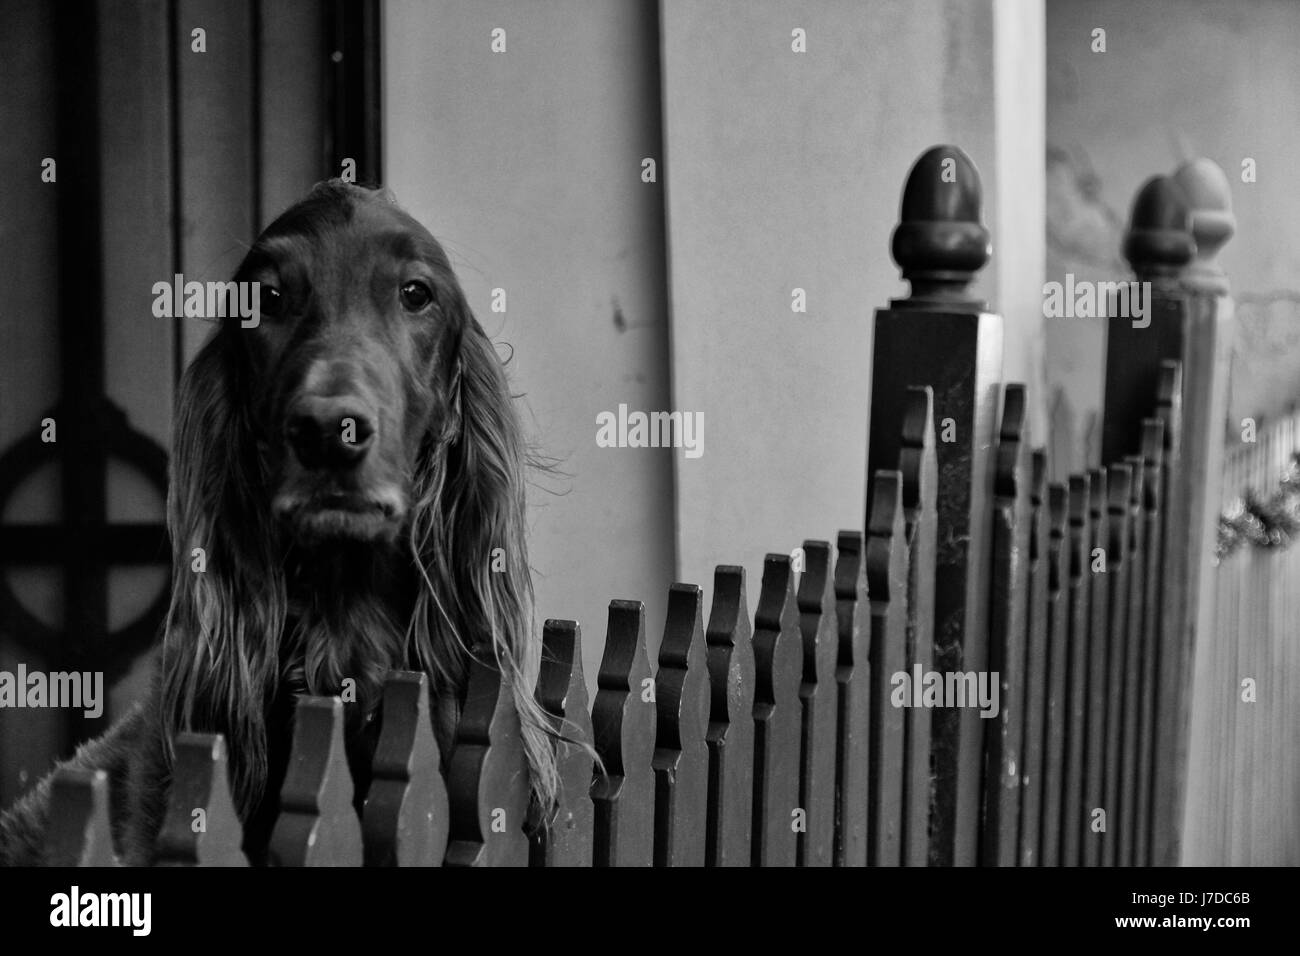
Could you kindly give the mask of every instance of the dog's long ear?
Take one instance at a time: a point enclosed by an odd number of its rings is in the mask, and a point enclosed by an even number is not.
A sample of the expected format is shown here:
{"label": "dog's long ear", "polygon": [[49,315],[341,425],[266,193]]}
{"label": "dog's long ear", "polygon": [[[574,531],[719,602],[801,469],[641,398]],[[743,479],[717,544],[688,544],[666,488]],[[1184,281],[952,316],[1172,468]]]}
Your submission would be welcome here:
{"label": "dog's long ear", "polygon": [[254,490],[264,488],[261,459],[248,405],[251,388],[235,328],[228,324],[209,340],[184,375],[177,398],[167,518],[173,549],[173,587],[163,646],[162,714],[169,737],[181,728],[225,733],[236,799],[242,810],[251,810],[260,796],[266,773],[264,712],[277,678],[279,637],[284,625],[286,602],[283,575],[276,557],[276,538],[267,502]]}
{"label": "dog's long ear", "polygon": [[[415,650],[422,667],[433,675],[441,701],[455,700],[463,685],[471,652],[486,652],[486,639],[510,688],[520,717],[535,795],[544,808],[553,805],[557,788],[555,764],[543,714],[533,695],[540,658],[540,644],[534,633],[532,584],[527,555],[525,495],[526,446],[501,359],[466,306],[458,339],[439,373],[445,398],[443,419],[431,426],[417,478],[412,543],[415,558],[425,574],[413,622]],[[444,748],[450,727],[439,727]]]}

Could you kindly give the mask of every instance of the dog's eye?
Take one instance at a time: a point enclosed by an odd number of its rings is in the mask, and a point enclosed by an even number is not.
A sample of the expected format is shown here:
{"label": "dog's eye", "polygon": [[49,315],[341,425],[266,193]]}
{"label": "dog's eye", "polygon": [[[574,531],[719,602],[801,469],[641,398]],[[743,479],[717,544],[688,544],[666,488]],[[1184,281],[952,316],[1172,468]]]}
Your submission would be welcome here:
{"label": "dog's eye", "polygon": [[275,287],[265,283],[259,283],[259,313],[264,316],[271,317],[276,317],[282,314],[285,304],[284,295]]}
{"label": "dog's eye", "polygon": [[433,300],[433,293],[426,284],[416,281],[410,281],[401,286],[399,294],[403,308],[410,312],[419,312],[429,305]]}

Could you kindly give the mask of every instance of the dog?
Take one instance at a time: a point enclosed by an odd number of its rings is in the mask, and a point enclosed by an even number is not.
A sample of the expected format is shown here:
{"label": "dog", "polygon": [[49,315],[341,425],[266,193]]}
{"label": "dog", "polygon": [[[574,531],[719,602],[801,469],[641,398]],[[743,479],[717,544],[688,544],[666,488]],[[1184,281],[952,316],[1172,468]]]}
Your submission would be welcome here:
{"label": "dog", "polygon": [[[238,269],[236,283],[259,283],[259,321],[223,320],[187,369],[178,394],[167,510],[172,547],[172,594],[155,678],[148,698],[103,736],[83,746],[66,765],[108,770],[115,848],[126,864],[149,864],[165,810],[174,735],[184,729],[225,734],[232,792],[242,822],[249,861],[263,863],[288,759],[294,701],[300,694],[336,695],[350,680],[345,737],[359,805],[368,784],[383,679],[392,668],[421,670],[428,675],[436,735],[445,763],[452,745],[472,654],[492,655],[512,693],[521,721],[535,807],[554,806],[557,772],[544,715],[532,695],[539,659],[525,533],[525,473],[529,457],[501,359],[470,309],[442,246],[386,192],[333,180],[321,183],[262,232]],[[48,776],[0,819],[0,863],[41,863],[51,782]]]}

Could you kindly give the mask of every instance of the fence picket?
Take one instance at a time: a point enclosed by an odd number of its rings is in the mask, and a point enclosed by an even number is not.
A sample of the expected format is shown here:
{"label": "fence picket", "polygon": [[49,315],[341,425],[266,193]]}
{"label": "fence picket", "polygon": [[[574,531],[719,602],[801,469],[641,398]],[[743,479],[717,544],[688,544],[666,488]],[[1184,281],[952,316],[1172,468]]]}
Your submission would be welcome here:
{"label": "fence picket", "polygon": [[446,853],[449,822],[449,803],[440,765],[440,752],[433,734],[428,701],[428,679],[422,672],[392,671],[385,680],[383,694],[383,723],[373,762],[371,783],[367,792],[362,816],[365,862],[366,866],[441,866]]}
{"label": "fence picket", "polygon": [[1090,666],[1091,597],[1093,589],[1090,548],[1093,538],[1091,517],[1092,477],[1086,473],[1069,477],[1067,506],[1069,514],[1067,688],[1064,728],[1065,747],[1060,864],[1071,867],[1085,865],[1085,851],[1087,775],[1087,738],[1090,708],[1088,681]]}
{"label": "fence picket", "polygon": [[706,738],[709,760],[709,775],[705,866],[750,866],[754,787],[754,722],[753,715],[755,667],[743,566],[719,566],[715,570],[713,599],[706,634],[706,653],[710,682],[710,712]]}
{"label": "fence picket", "polygon": [[1006,385],[996,461],[993,531],[993,587],[988,682],[999,681],[999,705],[986,736],[986,790],[982,860],[985,865],[1013,866],[1016,862],[1021,770],[1019,762],[1023,732],[1022,693],[1028,571],[1030,525],[1029,458],[1026,394],[1023,384]]}
{"label": "fence picket", "polygon": [[920,689],[910,686],[910,677],[895,688],[894,675],[905,673],[907,609],[907,554],[902,496],[903,479],[899,470],[876,471],[866,547],[866,563],[871,614],[870,668],[872,677],[870,731],[870,774],[868,796],[868,849],[870,866],[899,866],[902,862],[902,824],[904,707],[914,703]]}
{"label": "fence picket", "polygon": [[1150,863],[1151,807],[1153,788],[1153,754],[1156,736],[1155,726],[1158,677],[1161,593],[1164,582],[1163,554],[1164,516],[1163,491],[1165,483],[1163,451],[1164,443],[1164,423],[1159,419],[1145,419],[1142,442],[1145,471],[1144,482],[1145,563],[1146,577],[1144,588],[1146,613],[1143,620],[1139,720],[1137,735],[1139,743],[1136,772],[1138,777],[1134,865],[1145,866]]}
{"label": "fence picket", "polygon": [[1179,475],[1183,465],[1182,424],[1183,371],[1180,362],[1163,361],[1157,385],[1157,416],[1164,425],[1164,458],[1162,499],[1164,503],[1162,557],[1164,584],[1161,591],[1156,734],[1151,812],[1152,827],[1150,855],[1153,866],[1172,865],[1175,861],[1177,822],[1172,818],[1182,810],[1177,804],[1177,741],[1183,691],[1182,677],[1187,648],[1188,609],[1185,583],[1189,565],[1183,532],[1189,519],[1186,493]]}
{"label": "fence picket", "polygon": [[1030,498],[1031,506],[1029,548],[1027,633],[1023,669],[1023,732],[1020,761],[1022,786],[1020,798],[1019,861],[1022,866],[1040,866],[1040,833],[1044,775],[1047,756],[1046,727],[1046,708],[1048,695],[1049,637],[1049,580],[1050,574],[1049,533],[1050,518],[1047,499],[1047,453],[1040,448],[1032,453],[1031,462]]}
{"label": "fence picket", "polygon": [[1116,865],[1134,866],[1134,844],[1136,839],[1138,787],[1137,764],[1140,681],[1145,610],[1146,572],[1145,523],[1143,519],[1144,480],[1146,473],[1145,460],[1140,454],[1125,459],[1131,470],[1131,477],[1128,513],[1129,539],[1127,616],[1121,685],[1113,688],[1111,693],[1122,694],[1122,708],[1119,783],[1119,816],[1117,832]]}
{"label": "fence picket", "polygon": [[572,867],[593,865],[594,811],[589,792],[594,762],[589,747],[593,739],[585,679],[582,668],[581,629],[577,622],[565,620],[546,620],[543,630],[543,651],[536,691],[536,700],[550,719],[560,787],[557,807],[549,826],[539,820],[530,837],[530,865],[536,867]]}
{"label": "fence picket", "polygon": [[223,735],[182,732],[175,739],[171,786],[169,790],[167,810],[159,832],[155,865],[193,865],[217,867],[243,867],[249,865],[241,849],[243,830],[229,792],[225,743]]}
{"label": "fence picket", "polygon": [[1109,467],[1108,483],[1109,515],[1106,561],[1110,595],[1108,639],[1105,651],[1106,668],[1103,677],[1106,700],[1103,771],[1103,806],[1105,810],[1105,831],[1101,834],[1102,866],[1114,866],[1117,858],[1117,835],[1123,819],[1119,803],[1123,668],[1125,655],[1128,607],[1127,603],[1129,572],[1128,566],[1130,527],[1128,505],[1132,472],[1129,465],[1114,464]]}
{"label": "fence picket", "polygon": [[753,866],[795,866],[797,849],[796,828],[801,718],[798,692],[802,670],[802,649],[790,556],[781,554],[766,555],[762,586],[755,617],[753,644],[756,673],[754,704],[754,777],[753,824],[751,851]]}
{"label": "fence picket", "polygon": [[1081,821],[1083,866],[1100,866],[1102,858],[1102,836],[1094,828],[1097,810],[1103,809],[1104,787],[1105,726],[1107,710],[1106,686],[1110,596],[1110,574],[1106,571],[1110,555],[1107,474],[1105,468],[1091,471],[1089,508],[1091,521],[1090,553],[1088,559],[1090,582],[1090,621],[1088,633],[1088,660],[1085,776],[1084,785],[1084,817]]}
{"label": "fence picket", "polygon": [[652,679],[645,644],[644,605],[638,601],[615,600],[610,603],[606,644],[598,676],[598,691],[591,715],[596,752],[604,766],[604,774],[597,769],[590,790],[595,812],[594,866],[652,866],[654,841],[654,777],[651,764],[655,747],[655,711]]}
{"label": "fence picket", "polygon": [[289,767],[280,795],[280,811],[273,829],[268,850],[269,864],[275,866],[361,866],[363,861],[361,826],[353,806],[353,785],[344,750],[343,705],[338,697],[303,696],[296,703]]}
{"label": "fence picket", "polygon": [[655,779],[655,866],[702,866],[704,862],[706,812],[708,783],[708,753],[705,739],[709,701],[708,674],[702,618],[702,594],[698,585],[673,584],[670,589],[664,636],[660,647],[655,686],[657,721],[656,746],[652,761]]}
{"label": "fence picket", "polygon": [[444,866],[527,866],[529,850],[525,829],[530,799],[529,769],[524,753],[519,714],[511,691],[496,663],[492,648],[481,644],[471,656],[467,687],[446,779],[449,807],[448,846]]}
{"label": "fence picket", "polygon": [[[835,866],[861,867],[867,864],[867,803],[863,797],[868,787],[870,677],[869,662],[870,623],[863,619],[869,615],[862,533],[858,531],[839,531],[835,579],[838,650],[836,678],[838,688],[836,766]],[[926,798],[928,811],[929,790],[927,785]],[[929,772],[927,752],[927,784]]]}
{"label": "fence picket", "polygon": [[1070,574],[1068,490],[1064,484],[1054,483],[1048,486],[1048,543],[1046,695],[1043,710],[1045,752],[1040,782],[1041,806],[1039,829],[1039,865],[1049,867],[1060,865],[1061,858],[1062,814],[1066,789],[1065,778],[1069,692],[1069,584]]}
{"label": "fence picket", "polygon": [[110,867],[117,866],[110,827],[108,774],[102,770],[63,768],[55,773],[51,783],[45,864],[54,867]]}
{"label": "fence picket", "polygon": [[834,791],[838,688],[835,682],[835,667],[838,654],[838,628],[836,620],[832,557],[829,542],[806,540],[802,544],[806,565],[800,579],[797,595],[802,646],[802,678],[800,687],[801,731],[799,804],[806,813],[805,827],[797,835],[797,866],[831,866],[833,859],[834,831]]}
{"label": "fence picket", "polygon": [[[910,676],[932,670],[934,658],[935,588],[938,525],[937,498],[938,470],[933,427],[933,390],[927,386],[908,388],[908,399],[902,422],[899,467],[903,482],[903,501],[908,557],[907,630],[905,667]],[[930,812],[934,798],[931,760],[932,726],[930,707],[912,707],[904,710],[903,863],[909,866],[926,866],[929,860]]]}

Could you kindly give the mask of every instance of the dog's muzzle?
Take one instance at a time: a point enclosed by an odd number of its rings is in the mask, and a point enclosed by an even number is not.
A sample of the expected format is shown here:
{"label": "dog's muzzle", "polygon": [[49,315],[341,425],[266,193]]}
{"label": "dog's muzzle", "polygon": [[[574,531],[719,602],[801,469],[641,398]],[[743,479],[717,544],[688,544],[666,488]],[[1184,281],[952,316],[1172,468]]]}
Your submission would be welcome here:
{"label": "dog's muzzle", "polygon": [[398,488],[374,472],[380,428],[378,413],[362,399],[354,395],[298,396],[287,409],[284,430],[286,461],[285,484],[273,501],[273,511],[301,538],[309,540],[340,538],[359,540],[392,539],[405,513],[405,498]]}

